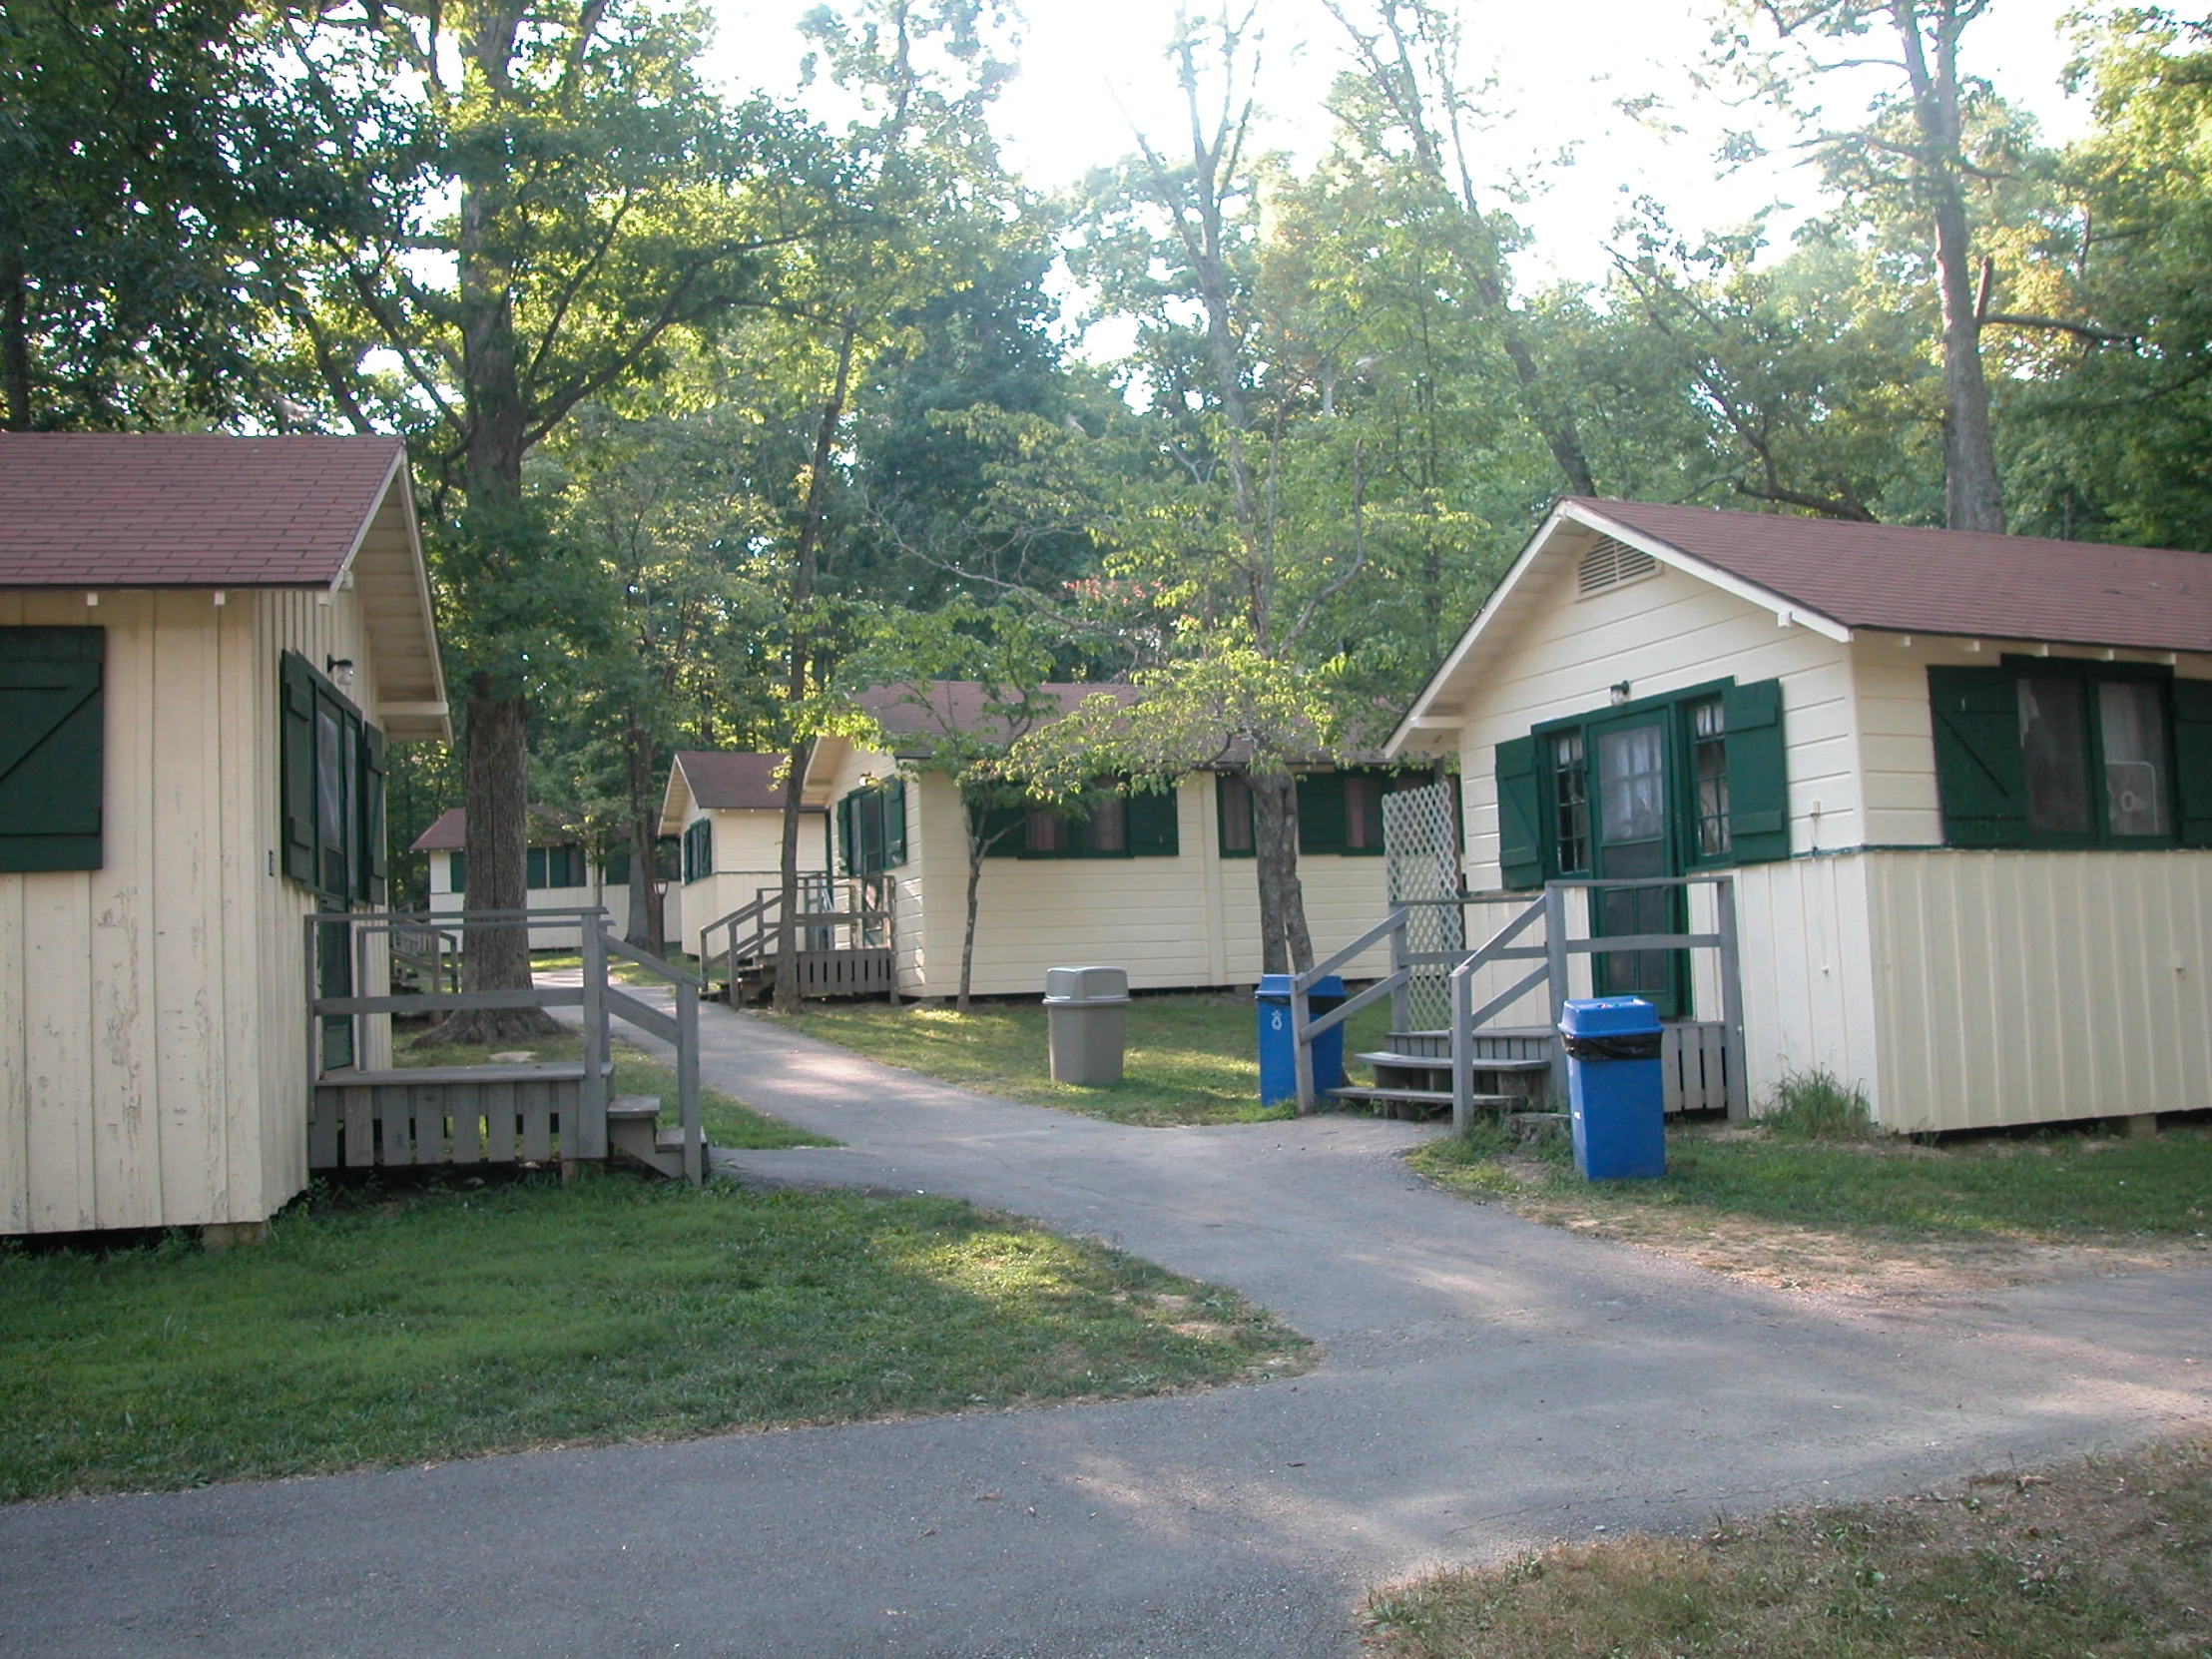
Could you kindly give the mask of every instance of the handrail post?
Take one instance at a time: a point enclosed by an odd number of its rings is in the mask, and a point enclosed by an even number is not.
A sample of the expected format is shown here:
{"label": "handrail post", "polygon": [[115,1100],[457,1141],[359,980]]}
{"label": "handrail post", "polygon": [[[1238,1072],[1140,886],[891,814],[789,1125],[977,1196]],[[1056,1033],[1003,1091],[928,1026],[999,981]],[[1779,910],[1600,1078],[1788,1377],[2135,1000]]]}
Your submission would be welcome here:
{"label": "handrail post", "polygon": [[1559,1031],[1569,993],[1565,887],[1548,882],[1543,889],[1546,939],[1546,958],[1550,1032],[1548,1045],[1551,1061],[1552,1110],[1562,1109],[1568,1094],[1568,1079],[1564,1044]]}
{"label": "handrail post", "polygon": [[1298,1115],[1312,1115],[1317,1109],[1311,1041],[1306,1028],[1309,1020],[1308,994],[1301,982],[1302,976],[1294,973],[1291,977],[1290,1001],[1294,1047],[1294,1075]]}
{"label": "handrail post", "polygon": [[579,927],[582,952],[582,1023],[585,1074],[580,1089],[578,1126],[564,1126],[564,1163],[579,1158],[603,1158],[607,1155],[606,1130],[609,1079],[603,1070],[610,1036],[605,996],[607,961],[600,918],[586,916]]}
{"label": "handrail post", "polygon": [[[1393,975],[1407,968],[1406,958],[1409,954],[1408,925],[1410,911],[1399,905],[1393,909],[1397,924],[1390,933],[1390,967]],[[1408,984],[1402,982],[1390,993],[1391,1027],[1393,1032],[1410,1029],[1410,1016],[1408,1010]]]}
{"label": "handrail post", "polygon": [[1453,1128],[1463,1134],[1470,1126],[1472,1110],[1472,982],[1474,959],[1470,958],[1453,969],[1447,980]]}
{"label": "handrail post", "polygon": [[883,933],[888,959],[887,1005],[893,1007],[900,1006],[896,935],[896,904],[894,879],[886,871],[881,879],[878,901],[882,908],[883,920]]}
{"label": "handrail post", "polygon": [[1734,876],[1721,876],[1716,882],[1716,928],[1720,941],[1718,946],[1724,1052],[1728,1075],[1726,1089],[1728,1119],[1733,1122],[1749,1120],[1749,1109],[1746,1040],[1743,1018]]}
{"label": "handrail post", "polygon": [[675,985],[678,1028],[677,1061],[679,1114],[684,1140],[684,1168],[687,1181],[696,1188],[704,1183],[705,1153],[701,1116],[699,1056],[699,1013],[697,988],[687,980],[679,980]]}

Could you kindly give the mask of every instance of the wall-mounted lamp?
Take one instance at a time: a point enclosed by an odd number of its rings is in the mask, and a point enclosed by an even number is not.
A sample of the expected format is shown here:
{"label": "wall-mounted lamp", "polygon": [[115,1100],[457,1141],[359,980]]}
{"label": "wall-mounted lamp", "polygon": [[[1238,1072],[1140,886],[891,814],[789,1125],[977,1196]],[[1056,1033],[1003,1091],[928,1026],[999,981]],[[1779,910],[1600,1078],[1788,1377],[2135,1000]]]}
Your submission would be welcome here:
{"label": "wall-mounted lamp", "polygon": [[869,789],[874,787],[876,780],[873,774],[868,772],[864,772],[859,776],[858,787],[862,789]]}
{"label": "wall-mounted lamp", "polygon": [[333,682],[339,689],[349,691],[352,687],[355,675],[355,668],[352,660],[326,656],[326,670]]}
{"label": "wall-mounted lamp", "polygon": [[1610,686],[1610,703],[1615,706],[1623,705],[1631,699],[1631,682],[1624,681]]}

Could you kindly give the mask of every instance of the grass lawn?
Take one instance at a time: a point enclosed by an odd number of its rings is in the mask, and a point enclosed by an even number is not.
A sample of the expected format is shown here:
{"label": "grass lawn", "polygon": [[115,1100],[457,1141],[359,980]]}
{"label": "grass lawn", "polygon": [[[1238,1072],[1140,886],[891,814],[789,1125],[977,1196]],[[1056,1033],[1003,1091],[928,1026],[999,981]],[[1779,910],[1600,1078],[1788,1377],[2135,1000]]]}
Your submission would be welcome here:
{"label": "grass lawn", "polygon": [[[978,1003],[963,1017],[946,1004],[813,1004],[789,1021],[796,1029],[893,1065],[1022,1101],[1150,1126],[1245,1122],[1291,1116],[1289,1107],[1263,1108],[1258,1101],[1257,1014],[1249,993],[1140,994],[1128,1005],[1125,1080],[1113,1088],[1055,1084],[1048,1072],[1045,1011],[1038,1001]],[[1348,1053],[1382,1047],[1389,1031],[1386,999],[1359,1012],[1348,1023]]]}
{"label": "grass lawn", "polygon": [[[609,957],[610,977],[624,984],[650,986],[666,986],[670,983],[665,977],[611,953]],[[532,951],[531,958],[532,971],[551,971],[582,968],[582,958],[579,950],[561,951]],[[698,957],[676,950],[662,959],[696,977],[699,970]]]}
{"label": "grass lawn", "polygon": [[1636,1534],[1612,1541],[1561,1546],[1498,1569],[1441,1572],[1370,1597],[1368,1652],[1377,1659],[1550,1659],[1573,1655],[1668,1659],[1747,1654],[1762,1659],[2199,1659],[2212,1650],[2212,1445],[2193,1440],[2024,1474],[2007,1473],[1878,1505],[1803,1509],[1740,1525],[1724,1521],[1697,1538]]}
{"label": "grass lawn", "polygon": [[948,1200],[705,1188],[588,1170],[573,1188],[545,1178],[331,1193],[286,1211],[264,1247],[206,1254],[180,1237],[161,1247],[105,1253],[0,1246],[0,1500],[158,1488],[444,1459],[549,1444],[653,1440],[741,1428],[1159,1392],[1302,1371],[1310,1345],[1231,1292],[1181,1279],[1141,1261]]}
{"label": "grass lawn", "polygon": [[1676,1125],[1668,1130],[1668,1174],[1660,1180],[1590,1184],[1576,1178],[1562,1142],[1538,1154],[1515,1150],[1493,1130],[1438,1138],[1411,1155],[1412,1167],[1440,1185],[1551,1224],[1658,1248],[1703,1264],[1796,1286],[1929,1282],[1982,1283],[2095,1270],[2094,1252],[2115,1267],[2134,1257],[2171,1260],[2205,1248],[2212,1224],[2212,1131],[2190,1124],[2140,1139],[2062,1129],[2029,1135],[1960,1136],[1931,1147],[1893,1138],[1794,1139],[1764,1128]]}
{"label": "grass lawn", "polygon": [[[701,1084],[701,1119],[707,1142],[716,1147],[757,1150],[839,1144],[832,1139],[799,1129],[759,1112],[715,1088]],[[678,1127],[677,1083],[674,1071],[618,1037],[611,1043],[616,1066],[612,1087],[615,1094],[653,1094],[662,1100],[661,1124]],[[394,1042],[394,1063],[400,1066],[464,1066],[488,1063],[488,1052],[481,1047],[449,1045],[414,1050],[401,1035]],[[580,1061],[583,1053],[580,1034],[534,1040],[526,1052],[539,1062]],[[524,1049],[497,1051],[520,1054]]]}

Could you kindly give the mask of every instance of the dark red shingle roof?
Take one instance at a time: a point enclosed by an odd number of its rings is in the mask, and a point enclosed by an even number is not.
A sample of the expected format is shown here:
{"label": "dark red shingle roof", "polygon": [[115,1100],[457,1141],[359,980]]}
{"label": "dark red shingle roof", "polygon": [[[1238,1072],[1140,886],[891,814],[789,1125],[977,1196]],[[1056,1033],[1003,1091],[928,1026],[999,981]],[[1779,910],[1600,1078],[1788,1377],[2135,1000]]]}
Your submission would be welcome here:
{"label": "dark red shingle roof", "polygon": [[1574,507],[1653,539],[1852,628],[2154,650],[2212,651],[2212,554],[1861,523],[1703,508],[1575,498]]}
{"label": "dark red shingle roof", "polygon": [[0,587],[293,587],[326,585],[337,577],[404,454],[400,439],[378,436],[240,437],[216,434],[0,434]]}

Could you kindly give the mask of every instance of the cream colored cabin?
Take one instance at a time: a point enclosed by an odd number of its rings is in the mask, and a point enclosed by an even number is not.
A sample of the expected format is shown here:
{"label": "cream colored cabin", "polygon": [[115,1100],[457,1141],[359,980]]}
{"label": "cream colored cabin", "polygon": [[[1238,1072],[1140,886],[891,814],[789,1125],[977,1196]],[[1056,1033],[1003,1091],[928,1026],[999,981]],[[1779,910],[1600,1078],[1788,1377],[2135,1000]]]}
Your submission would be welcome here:
{"label": "cream colored cabin", "polygon": [[[1737,891],[1748,1080],[1755,1109],[1788,1074],[1822,1068],[1863,1087],[1885,1127],[1916,1132],[2202,1109],[2212,1101],[2212,556],[1573,499],[1558,507],[1393,736],[1393,754],[1457,753],[1462,771],[1469,889],[1531,889],[1550,879],[1733,871]],[[1713,1018],[1715,990],[1707,969],[1676,979],[1674,1016]],[[1541,1024],[1534,1002],[1504,1019]]]}
{"label": "cream colored cabin", "polygon": [[[303,917],[321,905],[370,907],[382,890],[381,742],[448,737],[442,678],[402,447],[387,439],[0,435],[0,1234],[261,1223],[306,1185],[307,1035]],[[51,666],[64,658],[75,688],[58,692]],[[381,966],[371,961],[365,991],[380,990]]]}
{"label": "cream colored cabin", "polygon": [[[525,889],[529,908],[561,912],[598,907],[606,912],[605,927],[617,938],[627,937],[630,911],[628,861],[610,864],[594,855],[575,827],[533,808],[526,852]],[[465,908],[467,844],[465,809],[445,811],[408,848],[428,855],[428,912],[433,920],[457,918]],[[527,942],[530,950],[575,950],[581,946],[580,917],[532,923]]]}
{"label": "cream colored cabin", "polygon": [[[679,752],[674,758],[661,812],[660,834],[680,838],[680,882],[671,882],[664,921],[672,946],[696,957],[704,928],[754,902],[762,890],[781,887],[783,813],[782,756],[741,752]],[[828,822],[819,805],[805,808],[799,849],[801,874],[821,874],[830,868]]]}
{"label": "cream colored cabin", "polygon": [[[1131,798],[1106,848],[1085,847],[1083,829],[1012,828],[982,861],[972,986],[977,995],[1040,994],[1046,969],[1059,965],[1123,966],[1137,989],[1252,986],[1261,973],[1256,872],[1248,829],[1225,847],[1224,778],[1204,772],[1184,778],[1170,798]],[[866,697],[904,755],[860,749],[834,738],[820,744],[806,778],[806,801],[828,814],[838,873],[885,873],[893,879],[893,955],[899,991],[909,997],[944,997],[957,992],[966,913],[966,811],[952,780],[921,765],[926,733],[895,734],[903,712],[897,701],[877,692]],[[1339,949],[1372,925],[1382,910],[1384,887],[1379,829],[1358,851],[1303,851],[1298,865],[1317,954]],[[1346,970],[1364,977],[1386,971],[1380,948]],[[1308,795],[1338,787],[1338,774],[1317,768]],[[1069,686],[1069,703],[1101,687]],[[932,690],[957,695],[966,684],[945,682]]]}

